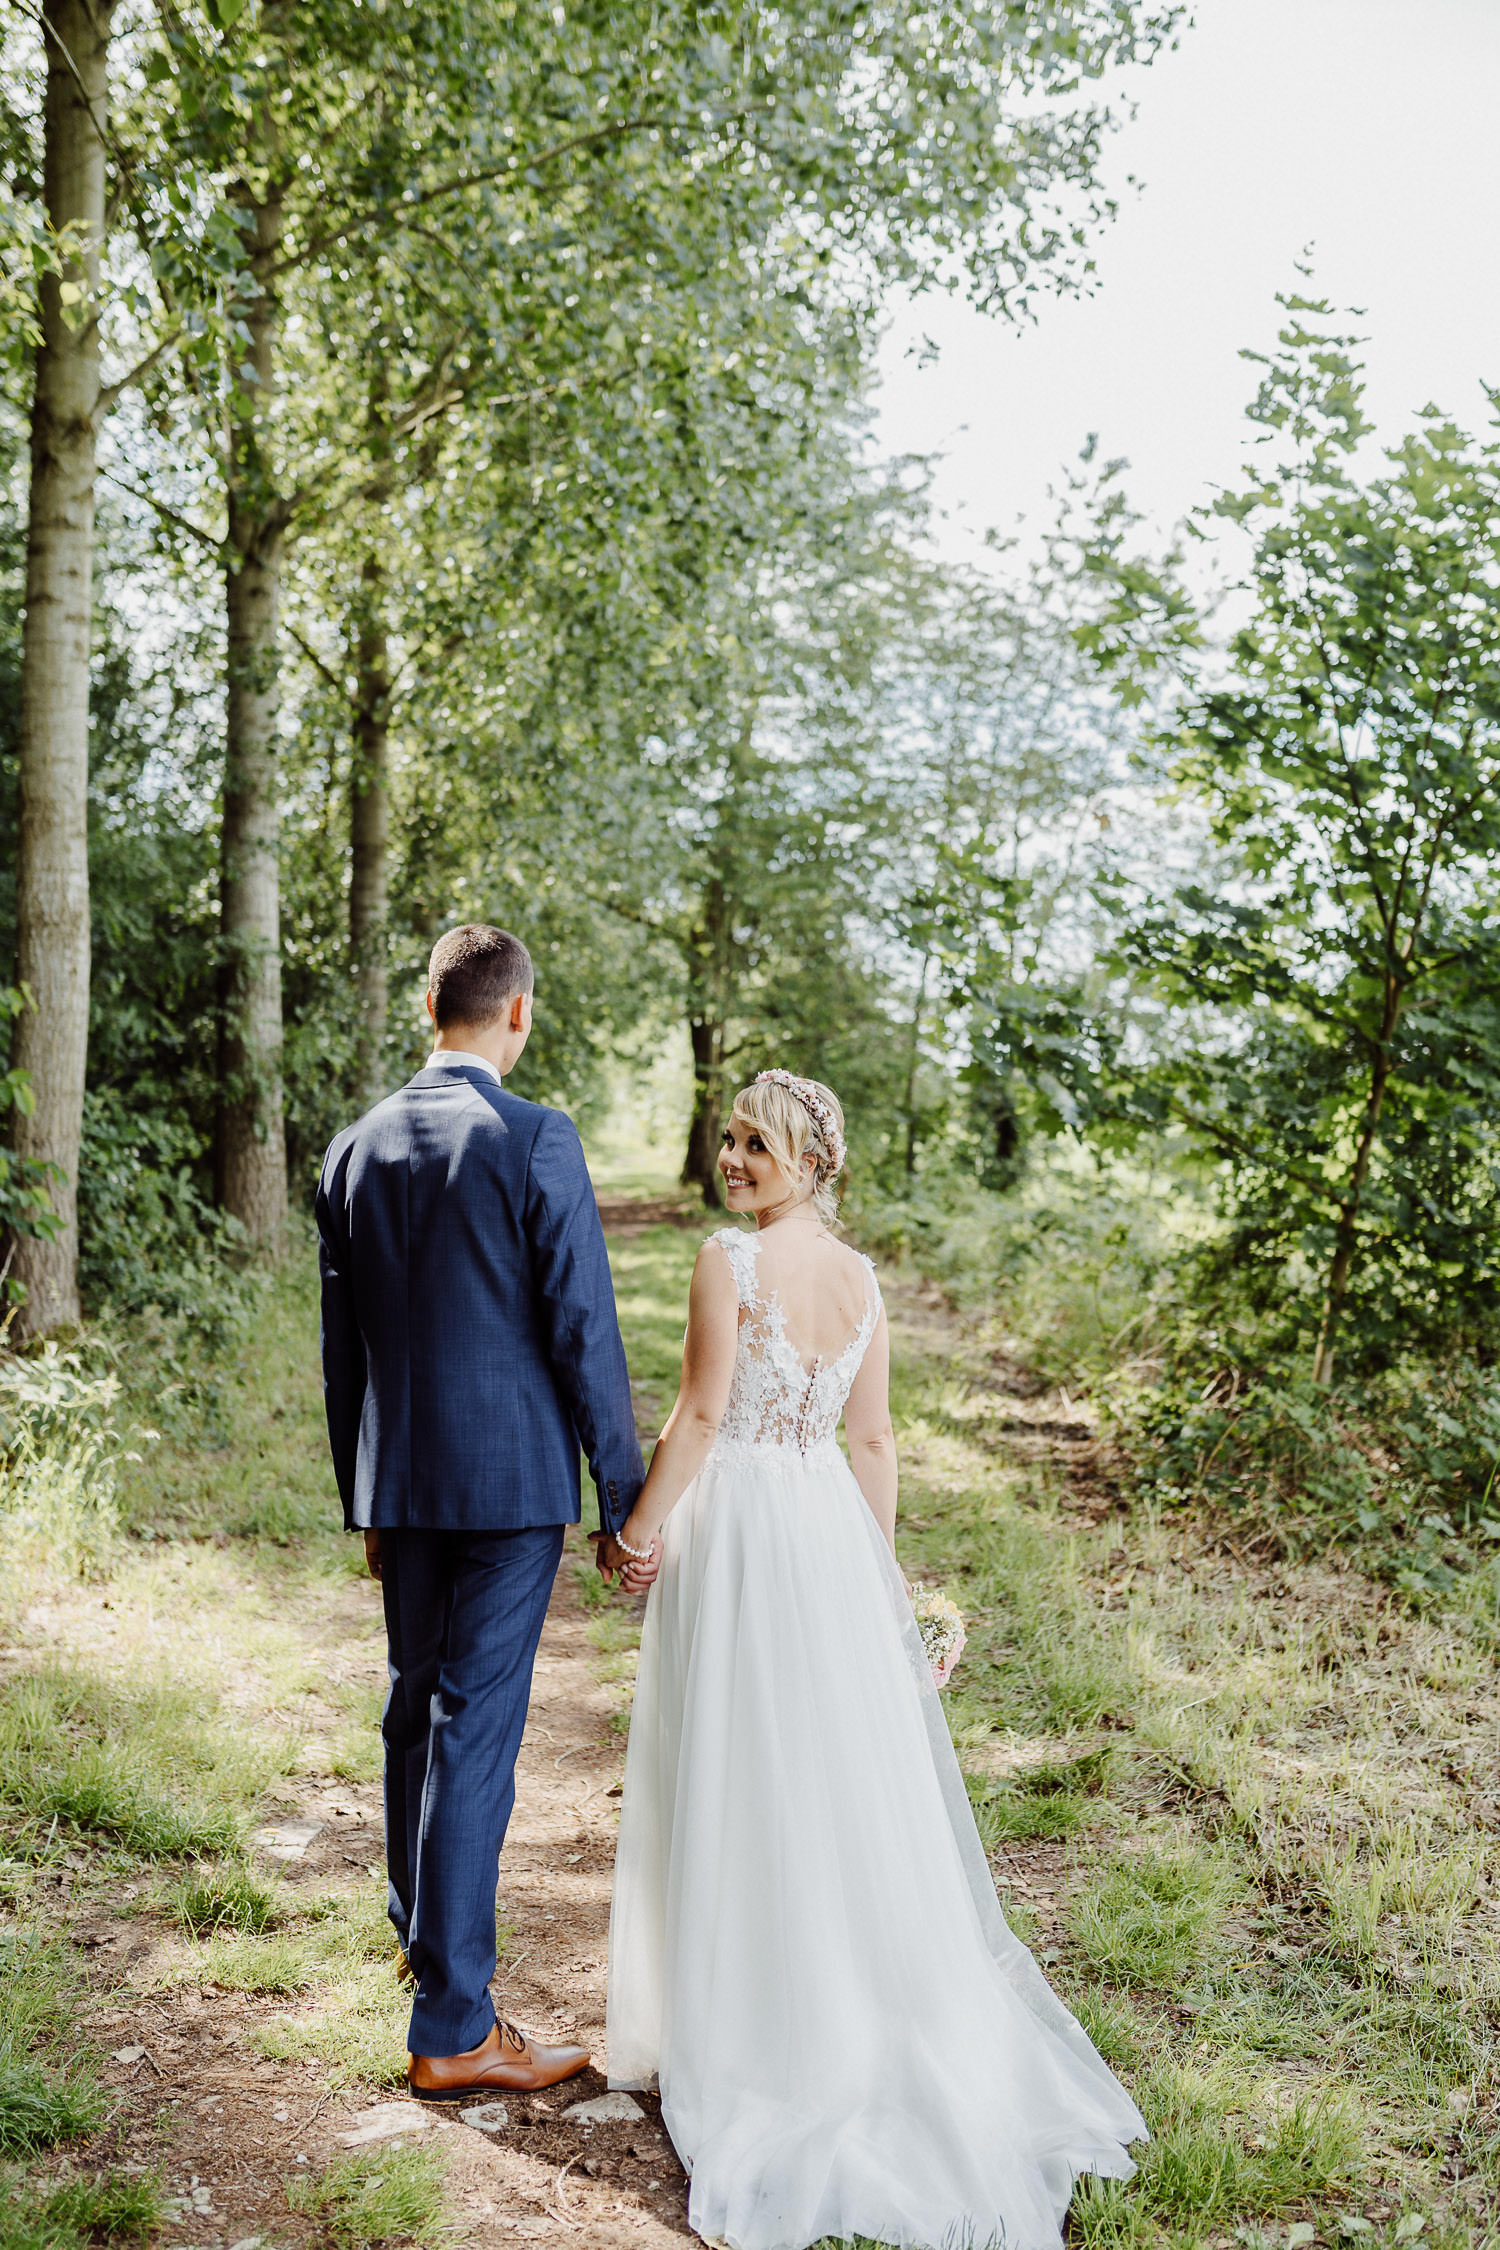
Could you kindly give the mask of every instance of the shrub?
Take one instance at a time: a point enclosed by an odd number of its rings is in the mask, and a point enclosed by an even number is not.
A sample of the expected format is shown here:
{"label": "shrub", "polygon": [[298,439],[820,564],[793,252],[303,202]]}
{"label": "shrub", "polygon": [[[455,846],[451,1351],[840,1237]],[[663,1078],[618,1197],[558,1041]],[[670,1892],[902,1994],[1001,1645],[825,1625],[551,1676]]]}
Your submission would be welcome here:
{"label": "shrub", "polygon": [[1341,1543],[1361,1550],[1366,1567],[1419,1596],[1446,1591],[1500,1540],[1500,1370],[1460,1356],[1444,1363],[1410,1360],[1331,1390],[1315,1384],[1305,1369],[1272,1363],[1256,1374],[1223,1360],[1203,1379],[1201,1366],[1176,1373],[1159,1388],[1116,1403],[1117,1418],[1144,1490],[1167,1503],[1202,1496],[1273,1528],[1282,1546],[1294,1553]]}
{"label": "shrub", "polygon": [[126,1447],[117,1419],[121,1390],[113,1371],[90,1365],[83,1354],[48,1345],[36,1357],[0,1356],[0,1549],[7,1578],[18,1582],[42,1572],[89,1576],[100,1568],[119,1529],[117,1469]]}
{"label": "shrub", "polygon": [[87,1306],[132,1313],[151,1307],[184,1320],[216,1348],[230,1336],[243,1310],[236,1278],[244,1260],[245,1236],[238,1222],[212,1206],[194,1176],[201,1152],[197,1135],[181,1120],[161,1111],[128,1106],[118,1093],[107,1089],[86,1094],[79,1182],[79,1281]]}

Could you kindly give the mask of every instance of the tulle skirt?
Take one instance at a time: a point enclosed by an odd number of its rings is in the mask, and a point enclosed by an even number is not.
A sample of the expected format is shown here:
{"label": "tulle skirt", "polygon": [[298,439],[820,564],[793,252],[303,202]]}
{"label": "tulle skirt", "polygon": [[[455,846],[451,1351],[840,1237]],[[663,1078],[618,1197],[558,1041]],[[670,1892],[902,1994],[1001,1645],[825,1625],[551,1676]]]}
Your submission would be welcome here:
{"label": "tulle skirt", "polygon": [[611,1920],[607,2040],[610,2085],[660,2088],[664,2123],[691,2177],[690,2220],[697,2232],[743,2250],[801,2250],[821,2238],[857,2235],[923,2250],[1053,2250],[1079,2172],[1126,2178],[1135,2169],[1124,2146],[1146,2132],[1138,2111],[1004,1921],[900,1575],[836,1444],[811,1451],[721,1444],[666,1523],[664,1566],[647,1604],[628,1750]]}

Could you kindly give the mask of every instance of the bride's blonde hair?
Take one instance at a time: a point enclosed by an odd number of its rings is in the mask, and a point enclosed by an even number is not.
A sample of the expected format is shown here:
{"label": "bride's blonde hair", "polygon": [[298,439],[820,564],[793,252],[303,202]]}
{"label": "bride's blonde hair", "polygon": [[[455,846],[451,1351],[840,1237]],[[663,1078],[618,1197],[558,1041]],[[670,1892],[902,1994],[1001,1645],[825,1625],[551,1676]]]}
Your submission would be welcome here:
{"label": "bride's blonde hair", "polygon": [[834,1184],[845,1163],[844,1116],[837,1096],[823,1083],[781,1071],[764,1073],[734,1096],[731,1114],[757,1133],[771,1159],[794,1180],[800,1181],[808,1152],[815,1157],[812,1200],[820,1219],[831,1227],[837,1220],[839,1206]]}

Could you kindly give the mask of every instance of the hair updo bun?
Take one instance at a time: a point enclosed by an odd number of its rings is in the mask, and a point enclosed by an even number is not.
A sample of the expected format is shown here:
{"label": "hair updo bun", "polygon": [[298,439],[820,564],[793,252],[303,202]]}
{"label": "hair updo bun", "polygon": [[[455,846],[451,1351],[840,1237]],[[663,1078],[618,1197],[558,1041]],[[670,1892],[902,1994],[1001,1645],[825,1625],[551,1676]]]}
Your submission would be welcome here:
{"label": "hair updo bun", "polygon": [[814,1156],[812,1201],[819,1217],[828,1225],[836,1223],[839,1206],[834,1184],[846,1161],[843,1111],[836,1095],[825,1084],[778,1069],[760,1072],[754,1082],[735,1095],[731,1111],[756,1131],[773,1161],[793,1179],[801,1181],[806,1155]]}

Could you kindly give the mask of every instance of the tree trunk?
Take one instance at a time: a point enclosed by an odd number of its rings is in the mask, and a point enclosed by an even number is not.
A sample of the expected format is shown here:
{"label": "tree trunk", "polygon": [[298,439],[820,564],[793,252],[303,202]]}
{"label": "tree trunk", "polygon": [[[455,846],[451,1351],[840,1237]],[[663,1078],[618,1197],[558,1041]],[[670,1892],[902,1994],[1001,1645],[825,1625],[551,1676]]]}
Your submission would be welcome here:
{"label": "tree trunk", "polygon": [[[357,1095],[365,1107],[372,1105],[385,1094],[385,1045],[388,1021],[389,802],[389,727],[392,690],[386,618],[386,571],[378,547],[372,544],[362,565],[354,615],[355,688],[350,796],[350,843],[349,948],[358,1004]],[[392,486],[392,444],[389,405],[389,379],[384,335],[378,330],[370,376],[367,411],[367,445],[375,474],[370,499],[377,526]]]}
{"label": "tree trunk", "polygon": [[1315,1353],[1313,1373],[1315,1383],[1328,1388],[1333,1383],[1336,1329],[1345,1298],[1356,1251],[1358,1217],[1389,1077],[1391,1045],[1400,1016],[1404,991],[1394,978],[1388,978],[1382,1022],[1356,1154],[1348,1186],[1341,1201],[1333,1258],[1325,1291],[1325,1306]]}
{"label": "tree trunk", "polygon": [[252,232],[252,287],[237,309],[249,332],[247,367],[232,405],[229,442],[227,603],[228,655],[226,753],[221,850],[221,1013],[217,1166],[220,1200],[256,1243],[276,1244],[285,1225],[287,1197],[281,1073],[282,1019],[280,971],[277,718],[279,685],[277,635],[286,510],[274,486],[269,453],[269,413],[275,368],[277,307],[269,277],[281,231],[281,200],[275,194],[246,209],[246,225]]}
{"label": "tree trunk", "polygon": [[689,989],[688,1013],[694,1070],[694,1101],[681,1177],[682,1186],[699,1189],[706,1207],[720,1209],[723,1198],[717,1159],[723,1123],[725,1045],[731,975],[729,898],[722,872],[716,869],[706,881],[702,916],[690,939],[688,954]]}
{"label": "tree trunk", "polygon": [[387,942],[389,866],[388,730],[391,686],[384,604],[384,570],[374,553],[364,561],[355,646],[355,698],[350,799],[351,872],[349,902],[349,943],[359,1007],[358,1097],[367,1107],[385,1094],[385,1046],[389,998]]}
{"label": "tree trunk", "polygon": [[924,953],[911,1026],[905,1099],[905,1136],[904,1169],[908,1180],[913,1178],[916,1170],[917,1138],[916,1089],[920,1058],[920,1036],[925,1005],[926,987],[931,957],[929,953]]}
{"label": "tree trunk", "polygon": [[723,1062],[725,1027],[721,1021],[694,1019],[689,1022],[694,1066],[694,1102],[681,1178],[682,1186],[699,1189],[706,1207],[721,1208],[723,1197],[717,1162],[723,1126],[724,1075]]}
{"label": "tree trunk", "polygon": [[[45,275],[40,288],[42,339],[36,362],[31,430],[31,475],[19,749],[20,815],[17,872],[18,974],[36,1003],[18,1018],[12,1062],[30,1077],[35,1108],[16,1117],[15,1144],[18,1154],[55,1165],[51,1196],[63,1229],[54,1242],[20,1236],[14,1244],[14,1275],[27,1291],[18,1326],[31,1336],[78,1320],[76,1197],[87,1052],[90,970],[87,804],[96,419],[100,393],[97,293],[105,211],[105,127],[111,0],[45,0],[43,19],[46,53],[44,201],[51,226],[76,228],[84,243],[62,276]],[[71,327],[63,311],[62,281],[82,292]]]}

